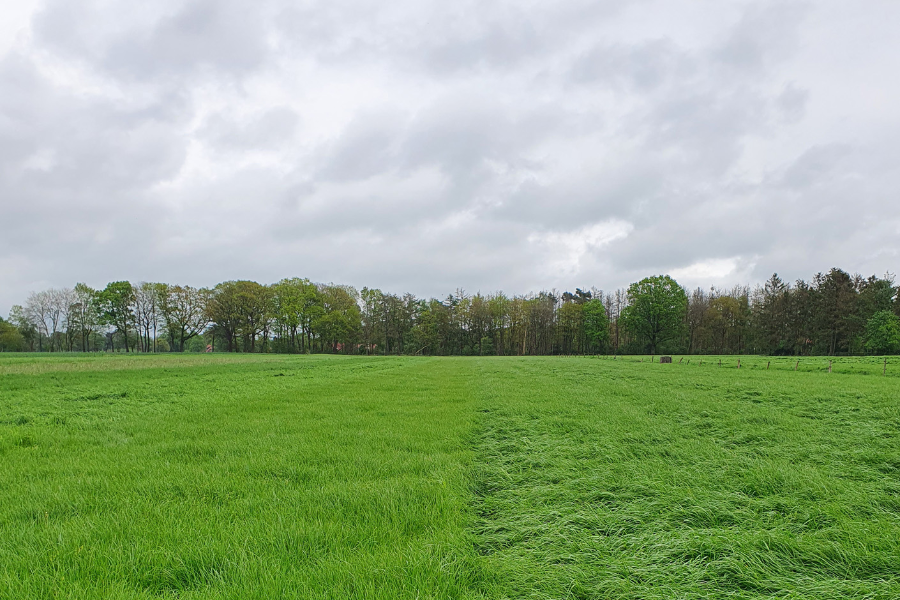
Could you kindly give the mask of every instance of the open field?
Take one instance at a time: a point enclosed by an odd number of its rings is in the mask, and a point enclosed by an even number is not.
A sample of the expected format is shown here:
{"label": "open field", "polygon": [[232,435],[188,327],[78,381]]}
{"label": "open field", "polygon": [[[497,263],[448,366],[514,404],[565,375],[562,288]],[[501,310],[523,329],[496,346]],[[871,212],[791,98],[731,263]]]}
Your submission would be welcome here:
{"label": "open field", "polygon": [[899,598],[900,581],[900,363],[881,377],[882,359],[837,359],[827,374],[827,358],[792,359],[741,358],[729,357],[662,365],[629,358],[361,358],[249,355],[41,357],[0,356],[0,598]]}

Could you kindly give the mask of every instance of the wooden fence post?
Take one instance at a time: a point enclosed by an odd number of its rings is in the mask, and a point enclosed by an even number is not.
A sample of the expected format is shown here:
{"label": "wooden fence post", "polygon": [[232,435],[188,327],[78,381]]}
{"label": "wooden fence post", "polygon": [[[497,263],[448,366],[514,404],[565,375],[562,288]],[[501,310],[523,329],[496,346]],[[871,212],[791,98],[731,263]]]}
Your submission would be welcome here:
{"label": "wooden fence post", "polygon": [[799,358],[796,362],[794,370],[796,373],[799,363]]}
{"label": "wooden fence post", "polygon": [[832,371],[832,362],[830,359],[829,362],[828,373],[831,373]]}
{"label": "wooden fence post", "polygon": [[886,374],[887,357],[886,359],[885,357],[884,361],[883,372],[883,376],[887,375]]}
{"label": "wooden fence post", "polygon": [[679,365],[680,364],[683,362],[684,358],[685,357],[681,357],[679,361]]}
{"label": "wooden fence post", "polygon": [[771,361],[769,361],[767,362],[767,366],[766,370],[769,370],[770,364]]}
{"label": "wooden fence post", "polygon": [[738,359],[738,369],[742,368],[741,367],[741,361],[742,360]]}

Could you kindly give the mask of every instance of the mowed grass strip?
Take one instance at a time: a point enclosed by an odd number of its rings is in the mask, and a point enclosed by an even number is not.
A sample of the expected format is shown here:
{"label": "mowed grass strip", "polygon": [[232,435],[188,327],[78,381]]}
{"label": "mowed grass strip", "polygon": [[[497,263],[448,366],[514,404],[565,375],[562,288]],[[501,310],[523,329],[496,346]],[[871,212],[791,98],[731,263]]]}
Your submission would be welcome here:
{"label": "mowed grass strip", "polygon": [[0,454],[0,598],[477,598],[477,565],[470,535],[471,432],[475,416],[470,363],[414,358],[347,359],[324,357],[162,357],[116,359],[39,359],[22,362],[0,358],[0,363]]}
{"label": "mowed grass strip", "polygon": [[900,397],[896,377],[765,370],[760,359],[742,370],[692,365],[589,359],[534,358],[514,360],[481,360],[478,364],[480,427],[475,476],[476,533],[486,594],[495,598],[810,598],[900,598]]}

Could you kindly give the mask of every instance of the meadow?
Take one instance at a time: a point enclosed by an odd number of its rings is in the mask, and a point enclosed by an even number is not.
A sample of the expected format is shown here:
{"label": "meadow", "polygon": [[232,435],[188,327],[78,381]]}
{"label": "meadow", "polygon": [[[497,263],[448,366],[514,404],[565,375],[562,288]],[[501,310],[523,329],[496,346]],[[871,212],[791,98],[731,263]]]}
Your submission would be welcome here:
{"label": "meadow", "polygon": [[829,374],[827,358],[771,358],[727,357],[676,357],[671,366],[640,358],[502,358],[350,357],[220,354],[156,356],[0,355],[0,598],[900,598],[900,364],[875,358],[835,359]]}

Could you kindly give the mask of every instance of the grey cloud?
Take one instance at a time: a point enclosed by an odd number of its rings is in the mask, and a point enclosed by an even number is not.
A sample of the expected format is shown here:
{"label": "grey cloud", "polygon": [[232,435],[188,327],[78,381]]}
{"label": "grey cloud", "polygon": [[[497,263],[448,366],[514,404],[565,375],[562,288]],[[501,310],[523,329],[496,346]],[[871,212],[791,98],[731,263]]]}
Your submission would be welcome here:
{"label": "grey cloud", "polygon": [[290,107],[274,107],[241,122],[222,114],[216,114],[208,117],[198,131],[197,136],[216,149],[227,148],[233,150],[264,150],[270,148],[277,148],[293,139],[300,124],[300,116]]}
{"label": "grey cloud", "polygon": [[848,156],[852,150],[850,146],[845,144],[830,144],[810,148],[794,161],[784,172],[782,179],[783,185],[795,189],[806,189],[819,186],[825,182],[830,182],[839,171],[838,167],[841,160]]}
{"label": "grey cloud", "polygon": [[520,107],[505,105],[484,94],[448,95],[425,109],[411,121],[409,136],[404,144],[403,155],[405,163],[413,167],[429,164],[440,165],[446,172],[463,176],[474,171],[486,161],[494,160],[514,164],[527,162],[526,152],[531,146],[565,125],[566,114],[561,111],[552,112],[545,106],[530,106]]}
{"label": "grey cloud", "polygon": [[[0,314],[35,288],[127,278],[210,284],[237,277],[269,281],[292,275],[441,296],[458,287],[519,293],[540,287],[618,287],[647,274],[682,269],[712,259],[732,261],[736,271],[719,279],[698,276],[685,285],[730,284],[779,272],[790,280],[838,265],[867,272],[896,271],[900,220],[892,211],[900,178],[893,147],[900,125],[888,101],[896,92],[882,75],[891,71],[896,42],[886,37],[858,38],[872,21],[900,17],[900,8],[882,2],[879,14],[858,10],[859,29],[838,26],[846,6],[834,0],[804,4],[745,0],[685,22],[687,3],[568,0],[563,2],[363,3],[352,0],[298,4],[281,0],[133,3],[49,0],[32,21],[31,31],[0,60]],[[574,258],[564,265],[541,239],[567,244],[602,223],[620,224],[626,233],[604,244],[572,244]],[[864,93],[839,95],[834,81],[850,76]],[[826,49],[857,62],[823,65],[820,57]]]}
{"label": "grey cloud", "polygon": [[777,96],[775,101],[778,108],[781,112],[785,121],[789,123],[795,123],[801,120],[805,114],[809,98],[809,91],[791,83],[785,87],[781,94]]}
{"label": "grey cloud", "polygon": [[408,120],[401,112],[381,110],[383,111],[365,111],[355,117],[338,139],[333,142],[327,151],[321,175],[323,179],[334,181],[354,181],[368,178],[381,173],[389,172],[397,166],[398,146],[404,136]]}
{"label": "grey cloud", "polygon": [[413,125],[414,131],[407,142],[405,156],[412,166],[432,163],[441,165],[449,172],[469,171],[485,160],[509,150],[513,140],[507,135],[510,125],[502,112],[493,106],[478,103],[456,104],[448,101],[441,106],[434,106],[418,117]]}
{"label": "grey cloud", "polygon": [[451,72],[486,68],[507,70],[536,62],[546,62],[548,58],[557,59],[559,52],[581,36],[593,36],[597,28],[629,6],[638,7],[644,2],[627,2],[620,0],[602,0],[591,2],[576,1],[559,3],[523,2],[500,2],[489,5],[473,2],[467,12],[453,11],[443,20],[434,22],[436,34],[425,40],[422,64],[433,72],[442,75]]}
{"label": "grey cloud", "polygon": [[187,4],[175,14],[162,18],[145,38],[119,40],[109,48],[105,62],[119,73],[164,74],[209,66],[228,71],[246,71],[260,66],[266,55],[267,46],[259,7],[244,2],[215,0],[200,0]]}
{"label": "grey cloud", "polygon": [[[136,12],[145,17],[128,30],[115,27],[116,17],[99,7],[55,0],[50,2],[35,19],[34,31],[39,41],[68,59],[78,59],[121,78],[138,81],[148,77],[177,77],[205,69],[213,69],[236,74],[245,73],[261,65],[266,57],[268,48],[263,18],[264,6],[232,0],[192,0],[187,2],[151,4]],[[96,36],[97,30],[103,31],[107,36]]]}
{"label": "grey cloud", "polygon": [[583,84],[598,84],[616,89],[621,86],[643,92],[651,92],[667,83],[671,83],[673,78],[690,76],[690,57],[669,40],[657,39],[630,46],[622,44],[596,46],[581,54],[572,64],[569,76],[574,83]]}
{"label": "grey cloud", "polygon": [[542,51],[545,41],[536,30],[534,23],[519,11],[507,11],[499,18],[486,22],[466,22],[451,28],[451,34],[447,38],[436,40],[426,52],[425,63],[438,72],[451,71],[488,65],[513,65]]}
{"label": "grey cloud", "polygon": [[798,28],[809,9],[807,3],[788,1],[750,3],[740,21],[734,26],[726,40],[721,44],[716,53],[717,58],[730,67],[739,70],[761,71],[775,62],[783,60],[796,50]]}
{"label": "grey cloud", "polygon": [[630,221],[635,219],[642,205],[658,197],[662,191],[664,180],[661,172],[650,165],[613,163],[605,168],[595,166],[572,174],[564,180],[543,184],[534,179],[525,181],[508,195],[507,199],[496,210],[497,214],[505,220],[530,224],[537,229],[552,228],[568,229],[612,217]]}
{"label": "grey cloud", "polygon": [[[633,111],[616,125],[621,136],[642,140],[645,151],[644,160],[655,154],[672,167],[713,176],[727,172],[743,155],[746,137],[752,132],[757,135],[765,134],[784,121],[795,123],[802,119],[809,93],[792,83],[775,96],[770,91],[772,75],[760,64],[754,77],[740,76],[719,67],[724,55],[742,49],[748,52],[777,38],[781,43],[765,51],[766,57],[790,46],[803,12],[798,6],[752,5],[741,20],[731,28],[725,45],[683,47],[666,38],[651,39],[634,44],[596,44],[573,60],[566,79],[572,86],[587,86],[615,92],[624,103],[633,105]],[[777,20],[776,31],[762,30],[763,23]]]}
{"label": "grey cloud", "polygon": [[763,102],[754,93],[735,91],[725,92],[708,91],[698,94],[672,98],[659,102],[651,116],[647,146],[648,152],[671,151],[673,162],[690,163],[691,167],[701,172],[720,173],[731,167],[742,151],[742,137],[765,120]]}
{"label": "grey cloud", "polygon": [[556,56],[555,51],[579,36],[592,33],[591,29],[630,6],[638,6],[645,3],[626,0],[574,1],[559,3],[505,1],[485,3],[468,0],[451,4],[434,0],[408,4],[372,5],[351,0],[336,0],[326,4],[297,5],[286,3],[278,10],[277,26],[284,43],[303,53],[329,63],[391,61],[396,68],[415,69],[417,77],[463,77],[473,72],[515,68]]}
{"label": "grey cloud", "polygon": [[[0,121],[8,124],[0,138],[0,154],[5,160],[0,175],[4,198],[4,235],[0,237],[0,250],[7,251],[34,244],[34,240],[53,240],[60,243],[89,244],[119,227],[122,221],[130,221],[134,211],[151,210],[146,206],[147,188],[173,176],[180,168],[185,156],[185,142],[181,138],[178,123],[148,118],[146,111],[139,114],[121,110],[107,102],[89,100],[60,89],[29,70],[29,61],[12,57],[0,63],[0,88],[16,92],[0,95]],[[33,249],[38,256],[59,251],[54,245],[39,245]]]}
{"label": "grey cloud", "polygon": [[900,232],[900,218],[885,208],[892,203],[889,182],[898,180],[897,172],[889,176],[874,169],[870,157],[881,154],[882,144],[865,148],[842,146],[813,147],[787,165],[782,176],[768,178],[757,184],[731,190],[731,196],[714,197],[707,192],[692,196],[673,196],[653,218],[638,226],[633,234],[612,249],[616,264],[633,272],[661,271],[687,266],[707,258],[736,258],[746,266],[741,275],[746,282],[759,281],[777,271],[788,279],[808,278],[814,273],[839,264],[848,270],[880,275],[893,268],[899,255],[896,241]]}

